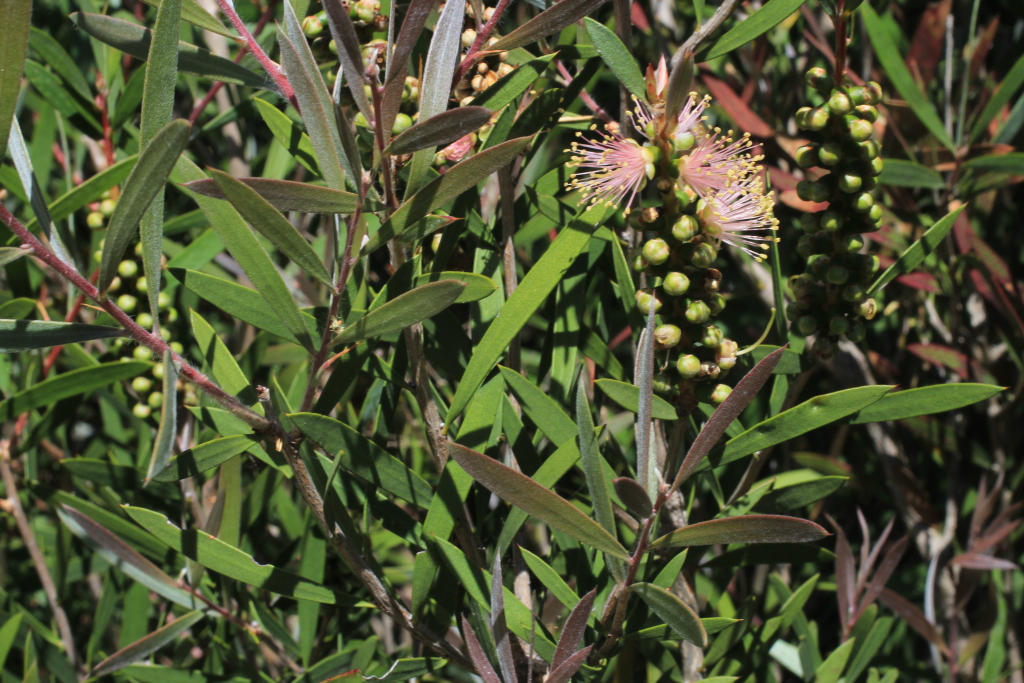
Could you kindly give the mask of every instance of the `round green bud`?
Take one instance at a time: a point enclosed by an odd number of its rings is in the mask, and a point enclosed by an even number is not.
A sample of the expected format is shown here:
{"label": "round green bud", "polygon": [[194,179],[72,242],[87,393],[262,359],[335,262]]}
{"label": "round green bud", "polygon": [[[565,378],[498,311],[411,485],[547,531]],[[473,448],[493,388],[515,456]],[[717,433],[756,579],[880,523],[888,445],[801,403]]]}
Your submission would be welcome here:
{"label": "round green bud", "polygon": [[688,322],[695,324],[701,324],[705,322],[710,318],[711,314],[709,306],[703,300],[694,300],[687,304],[684,315]]}
{"label": "round green bud", "polygon": [[700,231],[700,225],[697,219],[692,215],[683,215],[673,224],[671,232],[673,238],[684,243],[689,241]]}
{"label": "round green bud", "polygon": [[147,392],[151,389],[153,382],[148,378],[143,376],[139,376],[134,378],[131,384],[132,389],[138,393],[142,394]]}
{"label": "round green bud", "polygon": [[707,302],[713,316],[717,316],[726,308],[726,300],[722,294],[716,292],[709,297]]}
{"label": "round green bud", "polygon": [[857,304],[855,308],[855,312],[862,317],[869,320],[873,319],[877,313],[877,303],[874,298],[869,298]]}
{"label": "round green bud", "polygon": [[873,123],[878,120],[879,114],[876,107],[869,105],[862,105],[856,107],[854,111],[855,115],[861,119]]}
{"label": "round green bud", "polygon": [[650,312],[652,304],[656,313],[662,308],[662,302],[655,297],[650,291],[642,290],[638,290],[636,293],[636,300],[638,308],[643,315],[648,315]]}
{"label": "round green bud", "polygon": [[691,261],[692,265],[698,268],[709,268],[714,262],[717,256],[717,251],[713,246],[707,243],[702,243],[696,245],[691,256]]}
{"label": "round green bud", "polygon": [[89,213],[86,218],[86,224],[91,229],[99,229],[104,226],[105,218],[101,212],[95,211]]}
{"label": "round green bud", "polygon": [[806,259],[814,253],[814,249],[812,236],[806,234],[799,237],[797,244],[797,252],[801,257]]}
{"label": "round green bud", "polygon": [[133,260],[126,259],[120,262],[117,271],[120,276],[124,278],[133,278],[138,274],[139,268],[137,263]]}
{"label": "round green bud", "polygon": [[831,259],[827,256],[819,254],[808,258],[808,264],[807,271],[819,279],[823,279],[825,276],[831,264]]}
{"label": "round green bud", "polygon": [[871,206],[868,212],[868,217],[873,221],[877,223],[881,221],[883,216],[883,212],[882,208],[879,204],[875,204]]}
{"label": "round green bud", "polygon": [[827,281],[833,284],[840,285],[845,284],[849,279],[849,272],[847,268],[838,264],[831,264],[826,273],[826,277]]}
{"label": "round green bud", "polygon": [[684,295],[688,290],[690,286],[690,279],[684,273],[675,271],[667,274],[663,280],[662,287],[666,294],[675,297]]}
{"label": "round green bud", "polygon": [[323,31],[323,24],[316,15],[306,16],[301,25],[303,32],[307,38],[313,39],[320,35]]}
{"label": "round green bud", "polygon": [[159,409],[162,405],[163,401],[163,394],[160,392],[154,392],[149,395],[147,399],[147,403],[151,409],[155,410]]}
{"label": "round green bud", "polygon": [[865,100],[865,104],[872,105],[880,104],[883,94],[881,86],[876,82],[871,81],[867,83],[865,87],[867,91],[867,97]]}
{"label": "round green bud", "polygon": [[786,305],[785,313],[786,319],[790,322],[796,322],[801,315],[801,310],[796,303],[791,302]]}
{"label": "round green bud", "polygon": [[844,224],[844,220],[842,216],[839,212],[829,209],[821,213],[820,223],[822,228],[828,231],[833,232],[837,231],[842,228]]}
{"label": "round green bud", "polygon": [[155,378],[159,380],[163,380],[165,372],[163,363],[158,363],[153,366],[152,373]]}
{"label": "round green bud", "polygon": [[671,324],[657,326],[654,333],[654,341],[658,348],[663,349],[671,348],[677,345],[681,339],[681,331],[679,327]]}
{"label": "round green bud", "polygon": [[355,114],[353,118],[353,122],[356,127],[363,128],[369,128],[368,122],[364,115],[360,112]]}
{"label": "round green bud", "polygon": [[843,116],[851,111],[853,106],[849,96],[842,92],[834,89],[827,105],[830,112],[834,115]]}
{"label": "round green bud", "polygon": [[137,360],[150,360],[152,356],[151,351],[146,347],[142,346],[138,346],[133,349],[132,356]]}
{"label": "round green bud", "polygon": [[884,167],[884,163],[881,157],[875,156],[877,157],[872,158],[869,164],[869,172],[872,176],[876,176],[880,175]]}
{"label": "round green bud", "polygon": [[860,154],[868,159],[872,159],[880,155],[880,145],[876,140],[870,139],[855,143],[858,149]]}
{"label": "round green bud", "polygon": [[857,343],[862,342],[866,335],[866,327],[861,319],[854,319],[850,324],[846,334],[847,338],[852,342]]}
{"label": "round green bud", "polygon": [[699,374],[701,367],[701,362],[696,356],[687,354],[679,357],[676,363],[677,370],[682,377],[686,379],[690,379],[695,377]]}
{"label": "round green bud", "polygon": [[108,287],[108,292],[115,292],[119,290],[122,284],[121,277],[115,276],[111,281],[110,285]]}
{"label": "round green bud", "polygon": [[855,284],[849,284],[843,287],[841,295],[844,300],[851,303],[855,303],[863,299],[866,295],[866,290],[862,285],[854,283]]}
{"label": "round green bud", "polygon": [[657,237],[646,242],[642,251],[643,257],[651,264],[656,266],[661,265],[668,261],[671,255],[671,250],[666,241]]}
{"label": "round green bud", "polygon": [[858,106],[865,105],[870,94],[864,86],[857,86],[848,89],[848,94],[853,105]]}
{"label": "round green bud", "polygon": [[659,393],[666,394],[672,390],[672,382],[670,378],[663,373],[656,373],[653,378],[652,386],[655,391]]}
{"label": "round green bud", "polygon": [[141,293],[148,293],[148,287],[146,279],[143,275],[136,280],[136,289]]}
{"label": "round green bud", "polygon": [[818,328],[818,323],[815,317],[808,315],[802,315],[797,322],[797,330],[804,336],[808,336],[815,333]]}
{"label": "round green bud", "polygon": [[844,253],[854,253],[860,251],[864,246],[864,240],[862,236],[858,234],[848,234],[841,237],[839,241],[839,249]]}
{"label": "round green bud", "polygon": [[162,311],[167,309],[171,303],[171,299],[169,295],[165,292],[160,292],[157,299],[158,303],[158,309]]}
{"label": "round green bud", "polygon": [[842,146],[835,143],[829,143],[822,146],[818,153],[818,158],[822,165],[829,167],[837,165],[843,159]]}
{"label": "round green bud", "polygon": [[807,85],[823,93],[828,93],[834,88],[834,80],[829,74],[826,69],[819,67],[813,67],[806,72],[805,79]]}
{"label": "round green bud", "polygon": [[679,152],[685,152],[693,148],[696,141],[693,133],[687,130],[687,131],[678,132],[673,137],[675,150]]}
{"label": "round green bud", "polygon": [[724,384],[717,384],[711,392],[710,396],[710,400],[713,405],[720,405],[728,398],[731,393],[732,389],[728,386]]}
{"label": "round green bud", "polygon": [[724,338],[724,335],[722,331],[718,326],[712,324],[704,327],[702,333],[701,342],[704,346],[711,347],[715,347],[719,346]]}
{"label": "round green bud", "polygon": [[169,342],[169,346],[173,352],[180,355],[184,352],[184,348],[181,343],[176,341]]}
{"label": "round green bud", "polygon": [[694,189],[689,185],[684,185],[675,189],[675,195],[677,202],[678,200],[680,210],[684,210],[696,203],[699,197]]}
{"label": "round green bud", "polygon": [[819,131],[823,129],[828,125],[829,117],[829,111],[823,108],[815,108],[806,118],[806,129],[813,131]]}
{"label": "round green bud", "polygon": [[105,199],[100,203],[99,210],[105,217],[111,216],[116,208],[117,204],[117,201],[110,199]]}
{"label": "round green bud", "polygon": [[396,116],[392,131],[395,136],[409,129],[413,124],[411,117],[404,113],[400,113]]}
{"label": "round green bud", "polygon": [[171,331],[167,327],[162,327],[159,331],[160,337],[166,342],[170,341],[171,335]]}
{"label": "round green bud", "polygon": [[650,265],[641,253],[635,253],[630,264],[635,272],[642,272]]}
{"label": "round green bud", "polygon": [[795,160],[800,168],[807,169],[814,167],[818,164],[819,154],[819,150],[816,145],[810,144],[799,147],[795,154]]}
{"label": "round green bud", "polygon": [[868,121],[863,119],[856,119],[848,123],[848,130],[851,139],[858,142],[866,141],[870,138],[873,132],[872,124]]}
{"label": "round green bud", "polygon": [[134,416],[140,419],[144,419],[149,418],[152,412],[150,407],[142,403],[138,403],[132,408],[132,412]]}
{"label": "round green bud", "polygon": [[799,129],[807,129],[807,120],[813,108],[806,106],[798,109],[795,114],[794,119]]}
{"label": "round green bud", "polygon": [[116,305],[123,311],[130,314],[134,312],[137,306],[138,301],[137,298],[129,294],[123,294],[117,298]]}
{"label": "round green bud", "polygon": [[867,192],[861,192],[852,196],[851,204],[855,211],[862,213],[867,213],[874,204],[874,198]]}
{"label": "round green bud", "polygon": [[863,180],[861,176],[849,173],[847,173],[840,176],[838,180],[838,186],[840,190],[848,194],[851,194],[860,190],[863,183]]}
{"label": "round green bud", "polygon": [[805,201],[817,203],[821,203],[828,200],[830,193],[828,188],[820,181],[803,180],[798,183],[797,188],[799,198]]}
{"label": "round green bud", "polygon": [[806,235],[811,235],[819,231],[818,215],[814,213],[803,213],[799,219],[800,227]]}
{"label": "round green bud", "polygon": [[136,323],[140,326],[147,329],[151,328],[153,324],[153,318],[151,314],[143,312],[139,314],[136,318]]}
{"label": "round green bud", "polygon": [[813,248],[812,253],[819,254],[828,254],[832,252],[833,248],[833,238],[831,233],[827,231],[822,231],[813,236],[812,237],[812,244]]}

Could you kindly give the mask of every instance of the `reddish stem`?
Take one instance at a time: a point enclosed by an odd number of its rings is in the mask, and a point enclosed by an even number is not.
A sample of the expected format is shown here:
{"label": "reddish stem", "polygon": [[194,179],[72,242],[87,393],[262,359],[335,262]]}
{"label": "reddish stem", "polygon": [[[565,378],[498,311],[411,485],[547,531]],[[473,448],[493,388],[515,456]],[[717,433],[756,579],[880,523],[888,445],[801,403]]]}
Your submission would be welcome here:
{"label": "reddish stem", "polygon": [[837,1],[837,14],[834,19],[835,25],[835,37],[836,43],[834,72],[835,88],[842,88],[845,71],[847,45],[846,28],[846,21],[844,13],[844,0]]}
{"label": "reddish stem", "polygon": [[293,89],[279,66],[269,58],[256,39],[246,26],[233,7],[232,0],[217,0],[219,6],[239,34],[246,42],[248,48],[261,64],[266,72],[275,82],[283,95],[298,109]]}
{"label": "reddish stem", "polygon": [[512,0],[500,0],[497,5],[491,19],[486,23],[478,34],[467,54],[457,69],[451,86],[454,88],[474,63],[480,57],[479,53],[483,45],[493,32],[502,15]]}

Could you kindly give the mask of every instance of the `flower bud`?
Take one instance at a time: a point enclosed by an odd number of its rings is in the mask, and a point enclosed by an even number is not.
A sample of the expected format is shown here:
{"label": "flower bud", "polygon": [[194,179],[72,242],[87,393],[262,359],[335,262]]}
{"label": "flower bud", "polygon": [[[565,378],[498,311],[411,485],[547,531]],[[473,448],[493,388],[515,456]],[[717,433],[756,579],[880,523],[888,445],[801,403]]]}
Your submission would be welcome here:
{"label": "flower bud", "polygon": [[695,377],[699,374],[701,367],[701,362],[696,356],[687,354],[688,355],[681,355],[678,359],[676,365],[677,370],[682,377],[686,379],[690,379]]}
{"label": "flower bud", "polygon": [[643,290],[638,290],[636,294],[636,300],[638,308],[643,315],[649,315],[652,304],[656,313],[662,309],[662,303],[651,291]]}
{"label": "flower bud", "polygon": [[393,125],[392,132],[395,135],[402,133],[413,125],[412,119],[407,114],[399,113],[396,117]]}
{"label": "flower bud", "polygon": [[867,213],[874,204],[874,198],[867,192],[860,192],[860,193],[853,195],[851,203],[854,210],[860,213]]}
{"label": "flower bud", "polygon": [[880,103],[883,95],[882,88],[877,82],[871,81],[866,84],[865,87],[867,91],[867,97],[865,100],[865,104],[872,105],[876,105]]}
{"label": "flower bud", "polygon": [[818,158],[822,165],[829,167],[836,166],[843,158],[842,148],[839,144],[833,143],[822,145],[818,153]]}
{"label": "flower bud", "polygon": [[847,338],[852,342],[857,343],[862,342],[866,335],[866,327],[861,319],[854,319],[850,324],[847,332],[846,333]]}
{"label": "flower bud", "polygon": [[819,231],[818,215],[814,213],[803,213],[799,220],[800,227],[807,236],[812,235]]}
{"label": "flower bud", "polygon": [[301,25],[303,32],[307,38],[315,38],[323,32],[323,25],[315,14],[304,18]]}
{"label": "flower bud", "polygon": [[848,131],[851,139],[858,142],[866,141],[871,137],[873,130],[872,124],[868,121],[863,119],[858,118],[847,122]]}
{"label": "flower bud", "polygon": [[795,159],[799,167],[804,169],[808,169],[812,168],[818,164],[819,154],[819,150],[815,144],[808,144],[797,149],[795,155]]}
{"label": "flower bud", "polygon": [[790,322],[796,322],[801,314],[801,310],[797,304],[793,302],[786,305],[785,313],[786,319]]}
{"label": "flower bud", "polygon": [[153,366],[152,373],[155,378],[159,380],[163,380],[165,372],[163,363],[158,363]]}
{"label": "flower bud", "polygon": [[655,343],[659,349],[667,349],[675,346],[681,341],[681,331],[679,327],[671,324],[657,326],[654,333],[654,339]]}
{"label": "flower bud", "polygon": [[718,346],[716,350],[716,362],[724,369],[730,369],[732,367],[726,368],[722,362],[725,359],[732,358],[734,362],[739,349],[738,345],[735,341],[728,339],[723,339]]}
{"label": "flower bud", "polygon": [[799,198],[805,201],[818,203],[827,201],[829,194],[828,189],[821,183],[817,181],[803,180],[798,183],[797,187],[797,191]]}
{"label": "flower bud", "polygon": [[853,105],[858,106],[865,105],[868,99],[870,94],[864,86],[858,86],[847,89],[848,94]]}
{"label": "flower bud", "polygon": [[103,213],[97,211],[89,213],[86,218],[86,224],[91,229],[101,229],[104,225],[105,219]]}
{"label": "flower bud", "polygon": [[698,268],[707,268],[712,265],[717,256],[717,251],[712,245],[705,243],[696,245],[691,256],[691,261],[692,265]]}
{"label": "flower bud", "polygon": [[710,395],[710,400],[713,405],[720,405],[728,398],[731,393],[732,389],[728,386],[724,384],[719,384],[715,386]]}
{"label": "flower bud", "polygon": [[862,285],[858,284],[847,284],[842,291],[842,297],[845,301],[853,303],[860,301],[866,296],[866,291]]}
{"label": "flower bud", "polygon": [[147,399],[147,403],[150,408],[154,410],[158,409],[162,406],[163,400],[163,394],[160,392],[154,392],[149,395]]}
{"label": "flower bud", "polygon": [[801,335],[808,336],[815,333],[818,328],[818,322],[812,315],[802,315],[797,322],[797,329]]}
{"label": "flower bud", "polygon": [[872,158],[869,164],[869,172],[872,176],[876,176],[880,175],[883,169],[884,163],[881,157],[877,156]]}
{"label": "flower bud", "polygon": [[827,105],[829,110],[833,115],[842,116],[849,113],[852,109],[852,104],[849,97],[841,91],[833,90]]}
{"label": "flower bud", "polygon": [[829,117],[829,112],[823,108],[818,108],[813,110],[806,118],[807,129],[813,131],[819,131],[823,129],[828,125]]}
{"label": "flower bud", "polygon": [[685,131],[677,132],[673,137],[674,147],[677,152],[686,152],[693,148],[696,141],[693,133],[687,130]]}
{"label": "flower bud", "polygon": [[712,324],[704,327],[702,333],[701,342],[704,346],[711,347],[716,347],[721,344],[724,337],[722,330],[717,326]]}
{"label": "flower bud", "polygon": [[826,272],[826,280],[832,284],[841,285],[846,283],[849,279],[849,272],[847,268],[841,265],[833,263]]}
{"label": "flower bud", "polygon": [[656,266],[661,265],[668,261],[671,255],[671,251],[669,246],[665,240],[659,238],[655,238],[648,241],[643,248],[643,256],[649,263]]}
{"label": "flower bud", "polygon": [[666,394],[672,390],[672,383],[670,378],[663,373],[658,373],[653,376],[652,386],[654,390],[659,393]]}
{"label": "flower bud", "polygon": [[870,139],[855,143],[861,155],[869,159],[872,159],[880,155],[880,148],[879,144],[876,140]]}
{"label": "flower bud", "polygon": [[643,257],[642,253],[637,253],[633,255],[631,263],[632,269],[636,272],[642,272],[650,265],[648,261]]}
{"label": "flower bud", "polygon": [[691,215],[683,215],[673,224],[671,232],[673,238],[681,242],[689,242],[698,233],[700,226],[696,218]]}
{"label": "flower bud", "polygon": [[153,383],[149,378],[142,376],[138,376],[133,379],[131,385],[133,390],[140,394],[147,393],[151,388]]}
{"label": "flower bud", "polygon": [[477,35],[476,31],[470,28],[464,31],[461,36],[461,41],[462,47],[466,48],[470,48],[473,44],[476,39]]}
{"label": "flower bud", "polygon": [[820,220],[821,227],[828,231],[833,232],[837,231],[842,228],[844,224],[844,220],[841,214],[836,211],[830,209],[822,212]]}
{"label": "flower bud", "polygon": [[116,208],[117,204],[116,200],[110,199],[105,199],[100,202],[99,211],[106,217],[111,216]]}
{"label": "flower bud", "polygon": [[704,301],[700,300],[689,301],[686,307],[684,315],[688,322],[695,324],[700,324],[705,322],[711,317],[710,309]]}
{"label": "flower bud", "polygon": [[184,348],[182,344],[176,341],[169,342],[169,346],[173,352],[180,355],[184,352]]}
{"label": "flower bud", "polygon": [[800,129],[807,129],[807,120],[813,108],[806,106],[798,109],[795,114],[794,118],[797,125]]}
{"label": "flower bud", "polygon": [[129,294],[122,294],[116,301],[116,305],[123,311],[130,314],[134,312],[137,306],[137,298]]}
{"label": "flower bud", "polygon": [[823,93],[829,93],[834,87],[834,79],[828,74],[827,70],[821,67],[813,67],[806,72],[805,79],[807,85]]}
{"label": "flower bud", "polygon": [[152,356],[151,351],[147,347],[143,346],[138,346],[134,348],[131,356],[137,360],[143,361],[150,360]]}
{"label": "flower bud", "polygon": [[862,236],[858,234],[848,234],[841,237],[839,241],[839,247],[842,252],[847,253],[855,253],[864,247],[864,240]]}
{"label": "flower bud", "polygon": [[851,194],[858,191],[861,187],[863,183],[861,176],[850,173],[847,173],[840,176],[838,180],[838,186],[840,190],[846,193]]}
{"label": "flower bud", "polygon": [[676,198],[679,203],[680,210],[684,210],[693,204],[698,200],[698,196],[695,190],[690,185],[683,185],[676,190],[675,195]]}
{"label": "flower bud", "polygon": [[723,295],[714,292],[708,299],[708,304],[713,316],[717,316],[726,308],[726,301]]}
{"label": "flower bud", "polygon": [[136,318],[136,323],[140,326],[147,329],[151,328],[153,324],[153,318],[151,314],[147,313],[140,313]]}
{"label": "flower bud", "polygon": [[717,364],[711,361],[702,361],[699,376],[706,378],[714,379],[719,376],[721,369]]}
{"label": "flower bud", "polygon": [[811,235],[806,234],[799,237],[797,244],[797,251],[800,256],[805,259],[812,255],[814,253],[813,240]]}
{"label": "flower bud", "polygon": [[883,211],[881,205],[875,204],[871,206],[868,212],[868,218],[875,222],[880,222],[883,216]]}
{"label": "flower bud", "polygon": [[670,296],[676,297],[684,295],[688,290],[690,286],[690,280],[683,272],[670,272],[664,278],[662,284],[662,289]]}
{"label": "flower bud", "polygon": [[148,285],[145,277],[143,276],[136,279],[136,289],[141,293],[148,293]]}
{"label": "flower bud", "polygon": [[870,320],[874,318],[877,312],[877,304],[874,298],[869,298],[859,303],[855,308],[856,313],[865,319]]}
{"label": "flower bud", "polygon": [[160,292],[157,299],[158,305],[158,309],[162,311],[167,309],[171,303],[171,299],[168,293],[164,292]]}
{"label": "flower bud", "polygon": [[861,119],[873,123],[878,120],[879,114],[877,108],[870,105],[860,105],[855,108],[854,113]]}
{"label": "flower bud", "polygon": [[151,414],[151,409],[145,404],[140,403],[133,406],[132,411],[134,416],[140,419],[144,419],[148,418]]}

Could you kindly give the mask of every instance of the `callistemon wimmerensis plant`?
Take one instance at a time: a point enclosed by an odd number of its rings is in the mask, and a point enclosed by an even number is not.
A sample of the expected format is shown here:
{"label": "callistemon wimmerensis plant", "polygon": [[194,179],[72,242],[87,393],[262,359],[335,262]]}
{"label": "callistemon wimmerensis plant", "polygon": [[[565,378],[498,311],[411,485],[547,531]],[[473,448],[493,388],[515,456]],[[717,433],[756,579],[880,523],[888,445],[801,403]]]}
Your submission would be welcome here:
{"label": "callistemon wimmerensis plant", "polygon": [[[727,304],[720,291],[722,274],[714,265],[723,244],[740,249],[759,261],[763,259],[777,227],[772,193],[767,192],[749,134],[734,139],[733,133],[706,124],[705,112],[711,100],[691,92],[677,116],[666,116],[665,98],[668,74],[664,61],[656,68],[647,68],[647,103],[634,97],[635,108],[629,116],[643,142],[628,138],[614,128],[597,137],[572,143],[573,165],[578,169],[569,186],[583,191],[584,200],[623,207],[632,228],[640,232],[645,241],[632,256],[632,267],[646,276],[648,286],[637,291],[637,308],[647,316],[652,308],[662,317],[654,332],[655,348],[665,352],[665,372],[656,378],[655,389],[670,393],[675,385],[677,405],[686,413],[692,412],[699,399],[718,404],[731,392],[729,386],[719,382],[737,362],[738,343],[725,337],[714,321]],[[650,182],[658,189],[657,201],[634,213],[633,203]]]}

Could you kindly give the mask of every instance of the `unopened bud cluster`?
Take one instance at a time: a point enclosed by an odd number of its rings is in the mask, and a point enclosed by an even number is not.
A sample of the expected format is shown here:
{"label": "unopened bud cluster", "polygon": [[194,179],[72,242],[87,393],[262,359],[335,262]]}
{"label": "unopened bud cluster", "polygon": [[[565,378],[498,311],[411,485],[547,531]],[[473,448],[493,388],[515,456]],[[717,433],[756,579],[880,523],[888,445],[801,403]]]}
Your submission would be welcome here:
{"label": "unopened bud cluster", "polygon": [[862,253],[865,233],[877,231],[882,219],[882,210],[872,195],[883,167],[879,145],[872,137],[882,91],[877,82],[855,87],[850,81],[838,86],[824,68],[815,67],[806,72],[807,83],[826,100],[820,107],[804,107],[796,112],[796,123],[812,141],[796,151],[796,161],[802,169],[821,168],[827,172],[815,180],[805,179],[798,184],[797,193],[803,201],[829,204],[825,211],[804,214],[799,223],[804,232],[797,244],[798,253],[807,259],[807,270],[789,281],[795,301],[787,307],[786,313],[794,331],[804,336],[818,335],[812,349],[813,354],[824,361],[834,357],[840,336],[858,343],[865,335],[864,319],[870,320],[876,313],[876,301],[865,294],[879,267],[878,256]]}

